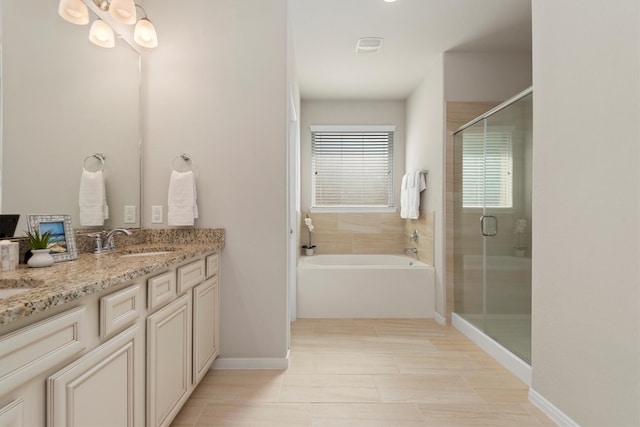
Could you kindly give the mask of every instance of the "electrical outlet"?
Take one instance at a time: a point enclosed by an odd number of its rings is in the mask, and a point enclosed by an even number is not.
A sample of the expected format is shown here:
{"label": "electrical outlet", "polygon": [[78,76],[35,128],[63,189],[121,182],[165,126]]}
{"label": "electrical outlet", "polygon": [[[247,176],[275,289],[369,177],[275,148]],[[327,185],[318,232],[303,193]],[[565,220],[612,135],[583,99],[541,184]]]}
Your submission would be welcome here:
{"label": "electrical outlet", "polygon": [[134,205],[128,205],[124,207],[124,223],[127,224],[135,224],[136,222],[136,206]]}
{"label": "electrical outlet", "polygon": [[151,211],[152,215],[151,222],[154,224],[158,224],[163,223],[163,206],[152,206],[152,210]]}

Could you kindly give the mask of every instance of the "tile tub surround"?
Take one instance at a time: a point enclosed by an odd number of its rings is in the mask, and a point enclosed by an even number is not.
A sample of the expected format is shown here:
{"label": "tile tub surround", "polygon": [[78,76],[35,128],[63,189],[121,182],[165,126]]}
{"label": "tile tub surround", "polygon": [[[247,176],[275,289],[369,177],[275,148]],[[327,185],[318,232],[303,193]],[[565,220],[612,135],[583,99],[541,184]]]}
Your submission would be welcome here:
{"label": "tile tub surround", "polygon": [[[144,230],[134,233],[131,244],[120,241],[118,250],[102,254],[80,253],[77,260],[57,263],[50,267],[39,269],[31,269],[21,264],[18,270],[0,273],[0,283],[7,287],[18,288],[33,288],[23,293],[0,299],[0,327],[15,321],[79,299],[83,297],[180,264],[186,260],[224,247],[224,229],[193,229],[185,230],[177,229],[173,231],[160,230],[150,233]],[[141,257],[121,257],[124,251],[133,251],[138,250],[172,250],[168,253]]]}
{"label": "tile tub surround", "polygon": [[[413,220],[400,218],[399,213],[312,213],[302,212],[300,224],[300,237],[301,245],[308,244],[308,231],[303,220],[307,214],[312,218],[315,229],[312,235],[312,243],[317,246],[315,250],[316,254],[402,254],[405,247],[418,247],[418,259],[433,266],[433,212],[421,211],[418,219]],[[416,229],[420,237],[417,245],[408,236]]]}

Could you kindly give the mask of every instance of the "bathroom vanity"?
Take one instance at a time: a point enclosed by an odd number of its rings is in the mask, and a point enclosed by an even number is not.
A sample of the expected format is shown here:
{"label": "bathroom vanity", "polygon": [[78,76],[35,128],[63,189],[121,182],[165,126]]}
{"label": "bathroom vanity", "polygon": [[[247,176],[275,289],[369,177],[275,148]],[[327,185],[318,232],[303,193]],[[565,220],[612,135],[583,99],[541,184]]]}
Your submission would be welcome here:
{"label": "bathroom vanity", "polygon": [[29,269],[22,266],[17,271],[0,274],[0,292],[10,287],[18,293],[0,299],[0,425],[25,426],[107,425],[130,426],[166,426],[170,423],[208,370],[219,352],[219,258],[224,242],[224,230],[218,230],[205,238],[177,244],[158,241],[126,246],[112,252],[101,254],[81,253],[76,261],[58,263],[49,268]]}

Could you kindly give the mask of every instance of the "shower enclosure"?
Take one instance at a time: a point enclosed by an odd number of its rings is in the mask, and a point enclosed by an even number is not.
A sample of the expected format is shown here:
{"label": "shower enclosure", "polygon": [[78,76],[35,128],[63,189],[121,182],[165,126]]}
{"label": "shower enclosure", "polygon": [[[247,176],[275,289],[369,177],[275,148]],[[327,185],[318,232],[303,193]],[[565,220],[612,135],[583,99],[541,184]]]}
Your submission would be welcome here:
{"label": "shower enclosure", "polygon": [[532,90],[528,89],[459,129],[454,135],[453,155],[454,159],[454,313],[527,363],[531,364],[531,242],[532,204],[531,200],[532,170]]}

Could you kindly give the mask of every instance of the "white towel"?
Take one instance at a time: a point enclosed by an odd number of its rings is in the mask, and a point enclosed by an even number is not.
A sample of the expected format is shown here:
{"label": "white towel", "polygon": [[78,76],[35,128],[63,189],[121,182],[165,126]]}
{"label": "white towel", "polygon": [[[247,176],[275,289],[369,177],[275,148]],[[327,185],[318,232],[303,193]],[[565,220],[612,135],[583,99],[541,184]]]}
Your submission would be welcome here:
{"label": "white towel", "polygon": [[179,172],[174,170],[171,174],[168,195],[168,213],[167,217],[168,225],[173,226],[193,226],[196,218],[198,218],[198,210],[196,200],[197,199],[195,177],[193,171]]}
{"label": "white towel", "polygon": [[79,196],[80,222],[82,226],[104,226],[104,220],[109,218],[109,212],[106,200],[106,191],[103,171],[91,172],[83,169],[80,185]]}
{"label": "white towel", "polygon": [[426,189],[426,183],[424,175],[421,171],[413,171],[415,172],[410,172],[405,175],[406,179],[403,176],[403,182],[401,190],[401,218],[417,219],[419,217],[420,199],[420,193]]}
{"label": "white towel", "polygon": [[407,182],[410,174],[407,173],[403,175],[401,187],[401,193],[400,208],[401,206],[400,214],[401,218],[408,218],[408,206],[409,198]]}

